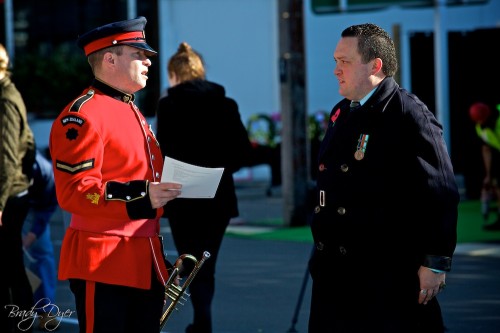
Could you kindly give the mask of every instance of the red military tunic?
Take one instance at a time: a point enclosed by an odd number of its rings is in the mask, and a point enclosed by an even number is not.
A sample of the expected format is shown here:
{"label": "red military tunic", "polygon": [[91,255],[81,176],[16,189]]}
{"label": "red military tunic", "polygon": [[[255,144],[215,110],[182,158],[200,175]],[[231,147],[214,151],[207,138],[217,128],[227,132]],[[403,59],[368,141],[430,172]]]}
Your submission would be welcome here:
{"label": "red military tunic", "polygon": [[72,214],[72,221],[63,239],[58,275],[61,280],[73,278],[146,289],[150,288],[153,265],[159,280],[164,285],[169,276],[163,258],[161,242],[159,238],[159,221],[164,209],[153,209],[149,200],[148,182],[160,182],[163,160],[159,145],[150,127],[133,101],[134,96],[116,90],[95,79],[93,84],[78,98],[67,106],[53,123],[50,136],[50,151],[53,162],[58,202],[62,208]]}

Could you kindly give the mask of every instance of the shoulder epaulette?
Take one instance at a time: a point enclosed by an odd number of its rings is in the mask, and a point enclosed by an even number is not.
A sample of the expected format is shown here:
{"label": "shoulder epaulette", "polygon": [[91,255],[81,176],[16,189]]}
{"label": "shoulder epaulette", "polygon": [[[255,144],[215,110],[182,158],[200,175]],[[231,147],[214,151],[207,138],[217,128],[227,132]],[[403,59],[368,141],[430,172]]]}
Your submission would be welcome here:
{"label": "shoulder epaulette", "polygon": [[69,110],[69,112],[79,112],[80,109],[83,105],[85,103],[94,96],[94,90],[90,89],[86,94],[76,99],[71,106]]}

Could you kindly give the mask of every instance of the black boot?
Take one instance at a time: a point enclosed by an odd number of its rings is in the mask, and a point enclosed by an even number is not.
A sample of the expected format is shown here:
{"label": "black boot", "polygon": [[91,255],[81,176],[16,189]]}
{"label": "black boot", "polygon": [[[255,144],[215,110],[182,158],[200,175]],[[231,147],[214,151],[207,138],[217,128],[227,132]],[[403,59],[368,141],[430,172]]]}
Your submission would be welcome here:
{"label": "black boot", "polygon": [[491,224],[485,225],[483,227],[484,230],[491,231],[500,231],[500,215],[495,222]]}

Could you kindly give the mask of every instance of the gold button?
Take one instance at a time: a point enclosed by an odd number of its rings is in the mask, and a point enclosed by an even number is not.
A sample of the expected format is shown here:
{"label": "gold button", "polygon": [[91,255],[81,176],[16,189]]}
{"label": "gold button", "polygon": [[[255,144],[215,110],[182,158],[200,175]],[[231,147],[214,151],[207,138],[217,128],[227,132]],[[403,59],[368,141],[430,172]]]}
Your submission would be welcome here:
{"label": "gold button", "polygon": [[349,168],[347,164],[342,164],[341,166],[341,170],[342,172],[346,172],[350,169]]}
{"label": "gold button", "polygon": [[344,207],[340,207],[337,209],[337,213],[340,215],[344,215],[346,213],[346,209]]}

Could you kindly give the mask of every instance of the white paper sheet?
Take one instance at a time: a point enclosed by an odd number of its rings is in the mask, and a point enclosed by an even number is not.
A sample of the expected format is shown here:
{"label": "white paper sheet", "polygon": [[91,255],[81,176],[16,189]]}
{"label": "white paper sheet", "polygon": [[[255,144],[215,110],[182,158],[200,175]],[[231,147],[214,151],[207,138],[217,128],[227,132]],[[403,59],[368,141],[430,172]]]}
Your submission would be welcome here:
{"label": "white paper sheet", "polygon": [[170,182],[182,184],[181,194],[177,198],[213,198],[215,195],[223,173],[224,168],[209,168],[197,166],[176,160],[165,156],[163,171],[161,181],[164,182]]}

